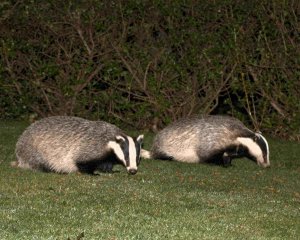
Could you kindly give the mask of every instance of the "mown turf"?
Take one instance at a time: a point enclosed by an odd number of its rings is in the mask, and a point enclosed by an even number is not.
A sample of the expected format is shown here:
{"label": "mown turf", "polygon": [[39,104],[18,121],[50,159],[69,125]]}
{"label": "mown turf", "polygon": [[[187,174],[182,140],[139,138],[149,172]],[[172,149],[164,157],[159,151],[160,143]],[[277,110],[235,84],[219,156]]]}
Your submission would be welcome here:
{"label": "mown turf", "polygon": [[[43,173],[11,168],[9,163],[14,160],[14,147],[18,136],[27,124],[15,122],[0,122],[0,239],[141,239],[300,239],[300,145],[296,143],[269,139],[271,151],[271,169],[263,169],[246,159],[233,160],[233,167],[225,168],[217,166],[179,163],[166,161],[145,160],[141,163],[138,174],[134,176],[128,175],[122,166],[117,166],[114,174],[84,175],[77,174],[63,175],[52,173]],[[151,141],[151,136],[146,135],[146,149]]]}

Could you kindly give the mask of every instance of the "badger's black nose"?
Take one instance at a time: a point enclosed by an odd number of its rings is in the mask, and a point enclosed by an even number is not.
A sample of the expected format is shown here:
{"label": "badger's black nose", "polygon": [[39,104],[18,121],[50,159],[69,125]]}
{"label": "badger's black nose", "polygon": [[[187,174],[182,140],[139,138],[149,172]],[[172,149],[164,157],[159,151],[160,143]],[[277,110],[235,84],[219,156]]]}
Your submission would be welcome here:
{"label": "badger's black nose", "polygon": [[128,171],[131,175],[135,175],[137,172],[137,170],[135,169],[129,169]]}

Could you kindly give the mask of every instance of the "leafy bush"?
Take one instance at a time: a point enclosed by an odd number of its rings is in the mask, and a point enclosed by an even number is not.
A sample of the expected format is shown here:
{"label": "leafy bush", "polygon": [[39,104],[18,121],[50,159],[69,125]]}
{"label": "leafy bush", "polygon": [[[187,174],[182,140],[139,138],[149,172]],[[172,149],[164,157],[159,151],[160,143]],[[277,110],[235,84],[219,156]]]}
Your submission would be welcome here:
{"label": "leafy bush", "polygon": [[300,80],[300,38],[297,29],[300,8],[298,3],[286,1],[195,1],[131,1],[127,2],[90,0],[86,1],[32,1],[4,1],[1,6],[0,30],[3,36],[1,40],[0,87],[0,113],[3,118],[25,118],[32,113],[42,116],[62,114],[75,115],[127,124],[140,128],[159,128],[171,121],[181,117],[199,113],[228,114],[236,116],[255,128],[266,131],[271,134],[299,140],[300,134]]}

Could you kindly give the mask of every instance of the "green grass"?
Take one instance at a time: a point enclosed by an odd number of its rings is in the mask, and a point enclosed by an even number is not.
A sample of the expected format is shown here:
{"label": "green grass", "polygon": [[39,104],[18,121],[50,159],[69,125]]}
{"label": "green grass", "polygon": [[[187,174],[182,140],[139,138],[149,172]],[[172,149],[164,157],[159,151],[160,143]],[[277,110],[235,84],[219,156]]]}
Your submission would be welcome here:
{"label": "green grass", "polygon": [[[233,160],[234,167],[226,168],[216,166],[149,160],[142,161],[137,175],[129,176],[121,165],[114,168],[119,171],[113,174],[100,174],[95,176],[75,174],[63,175],[52,173],[44,173],[12,168],[8,164],[14,160],[14,147],[18,136],[27,124],[12,122],[0,122],[0,239],[139,239],[300,239],[300,144],[286,141],[269,139],[271,151],[271,169],[263,169],[246,159]],[[152,137],[146,136],[145,148],[149,146]]]}

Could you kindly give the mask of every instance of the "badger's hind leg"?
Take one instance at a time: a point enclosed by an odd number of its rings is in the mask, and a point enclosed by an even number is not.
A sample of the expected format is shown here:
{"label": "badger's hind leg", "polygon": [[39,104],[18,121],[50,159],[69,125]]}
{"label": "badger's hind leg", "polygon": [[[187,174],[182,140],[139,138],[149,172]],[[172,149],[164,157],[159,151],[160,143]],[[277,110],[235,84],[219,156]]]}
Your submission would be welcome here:
{"label": "badger's hind leg", "polygon": [[158,152],[153,152],[152,154],[152,158],[161,160],[165,160],[170,161],[174,160],[174,157],[169,155],[170,154],[163,153],[165,152],[159,151],[160,152],[156,151]]}
{"label": "badger's hind leg", "polygon": [[37,170],[47,172],[49,172],[49,169],[44,167],[43,166],[38,164],[34,165],[31,163],[25,162],[19,159],[19,160],[11,162],[10,164],[12,167],[26,169],[37,171]]}
{"label": "badger's hind leg", "polygon": [[9,164],[13,167],[27,169],[33,169],[28,163],[20,161],[16,160],[18,161],[13,161]]}

